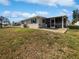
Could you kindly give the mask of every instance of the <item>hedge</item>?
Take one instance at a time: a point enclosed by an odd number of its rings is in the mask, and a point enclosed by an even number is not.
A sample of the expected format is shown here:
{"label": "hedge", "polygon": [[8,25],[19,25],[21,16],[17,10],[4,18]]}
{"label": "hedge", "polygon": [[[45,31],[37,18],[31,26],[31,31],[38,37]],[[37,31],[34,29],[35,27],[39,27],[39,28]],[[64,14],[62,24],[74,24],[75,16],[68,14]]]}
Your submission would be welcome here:
{"label": "hedge", "polygon": [[70,29],[79,29],[79,26],[73,25],[67,27]]}

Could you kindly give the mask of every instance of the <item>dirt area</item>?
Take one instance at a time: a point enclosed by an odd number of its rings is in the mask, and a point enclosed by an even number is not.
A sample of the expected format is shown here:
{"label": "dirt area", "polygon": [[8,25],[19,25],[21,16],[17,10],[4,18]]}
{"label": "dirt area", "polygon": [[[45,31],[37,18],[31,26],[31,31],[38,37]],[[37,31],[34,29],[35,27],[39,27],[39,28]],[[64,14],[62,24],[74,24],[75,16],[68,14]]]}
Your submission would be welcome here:
{"label": "dirt area", "polygon": [[40,30],[53,31],[51,32],[61,33],[65,33],[67,30],[67,28],[63,28],[55,29],[47,29],[41,28]]}

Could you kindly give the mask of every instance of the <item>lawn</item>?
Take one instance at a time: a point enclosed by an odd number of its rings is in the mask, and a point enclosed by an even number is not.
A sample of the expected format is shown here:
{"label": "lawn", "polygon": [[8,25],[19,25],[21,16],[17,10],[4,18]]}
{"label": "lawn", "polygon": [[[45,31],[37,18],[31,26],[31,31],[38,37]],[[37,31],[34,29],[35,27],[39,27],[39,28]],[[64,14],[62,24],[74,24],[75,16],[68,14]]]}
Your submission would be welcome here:
{"label": "lawn", "polygon": [[32,29],[28,29],[24,28],[25,29],[19,28],[3,28],[5,29],[0,29],[0,59],[79,59],[79,30],[68,30],[67,33],[63,34],[50,32],[46,31]]}

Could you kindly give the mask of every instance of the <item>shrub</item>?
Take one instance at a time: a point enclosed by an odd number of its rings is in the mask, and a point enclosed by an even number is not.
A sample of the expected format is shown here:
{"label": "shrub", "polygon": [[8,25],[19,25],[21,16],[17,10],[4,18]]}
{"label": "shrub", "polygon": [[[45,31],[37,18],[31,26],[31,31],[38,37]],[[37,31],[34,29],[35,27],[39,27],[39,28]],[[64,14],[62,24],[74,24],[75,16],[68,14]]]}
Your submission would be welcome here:
{"label": "shrub", "polygon": [[79,29],[79,26],[73,25],[68,26],[69,29]]}

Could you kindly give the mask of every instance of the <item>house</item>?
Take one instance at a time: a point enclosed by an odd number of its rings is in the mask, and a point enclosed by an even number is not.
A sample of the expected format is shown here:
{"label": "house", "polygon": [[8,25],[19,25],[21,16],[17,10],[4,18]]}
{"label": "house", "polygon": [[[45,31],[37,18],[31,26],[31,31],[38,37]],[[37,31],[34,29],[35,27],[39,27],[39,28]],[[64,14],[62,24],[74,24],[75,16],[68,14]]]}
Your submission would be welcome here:
{"label": "house", "polygon": [[79,26],[79,19],[75,19],[72,21],[72,25]]}
{"label": "house", "polygon": [[38,28],[66,28],[68,23],[68,17],[66,16],[62,16],[52,17],[48,18],[39,16],[34,16],[36,17],[32,17],[28,19],[21,21],[22,26],[24,24],[25,27],[37,29]]}
{"label": "house", "polygon": [[74,25],[79,26],[79,21],[78,21],[74,23]]}

